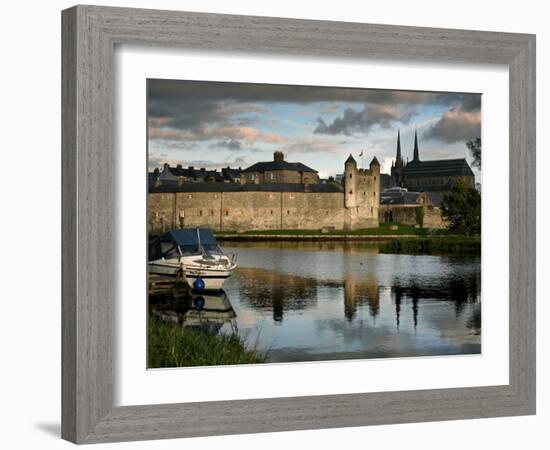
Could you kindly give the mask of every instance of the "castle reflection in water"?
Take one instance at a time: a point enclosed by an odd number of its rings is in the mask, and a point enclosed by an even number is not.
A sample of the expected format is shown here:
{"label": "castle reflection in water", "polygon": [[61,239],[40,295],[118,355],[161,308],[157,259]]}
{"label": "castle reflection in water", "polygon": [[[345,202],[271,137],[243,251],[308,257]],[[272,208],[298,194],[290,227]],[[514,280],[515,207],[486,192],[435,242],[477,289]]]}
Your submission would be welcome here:
{"label": "castle reflection in water", "polygon": [[479,258],[379,254],[376,248],[351,244],[312,244],[307,246],[290,243],[266,244],[261,247],[244,245],[230,250],[238,252],[241,265],[234,277],[226,282],[225,292],[204,297],[204,306],[198,311],[191,300],[176,311],[172,303],[152,304],[152,311],[156,315],[213,333],[237,332],[262,350],[268,351],[272,362],[382,357],[480,353],[481,315],[480,295],[481,279]]}

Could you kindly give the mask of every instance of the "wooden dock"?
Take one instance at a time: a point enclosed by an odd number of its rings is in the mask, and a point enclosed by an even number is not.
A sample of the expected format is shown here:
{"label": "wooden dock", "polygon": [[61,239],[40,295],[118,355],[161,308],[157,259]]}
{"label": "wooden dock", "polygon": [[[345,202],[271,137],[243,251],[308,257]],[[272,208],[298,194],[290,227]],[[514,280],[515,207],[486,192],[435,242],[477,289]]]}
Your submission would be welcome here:
{"label": "wooden dock", "polygon": [[172,297],[175,299],[191,298],[192,290],[185,276],[182,271],[182,274],[177,276],[175,279],[158,275],[150,274],[148,280],[148,292],[149,298],[156,297]]}

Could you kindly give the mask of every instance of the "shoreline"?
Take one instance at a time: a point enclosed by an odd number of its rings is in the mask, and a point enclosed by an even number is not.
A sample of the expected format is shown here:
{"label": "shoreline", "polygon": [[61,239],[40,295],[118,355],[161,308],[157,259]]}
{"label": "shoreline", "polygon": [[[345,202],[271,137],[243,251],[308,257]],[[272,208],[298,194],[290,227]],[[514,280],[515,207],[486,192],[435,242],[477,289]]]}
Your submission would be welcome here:
{"label": "shoreline", "polygon": [[378,242],[402,239],[429,240],[456,239],[475,240],[480,238],[473,236],[451,235],[425,235],[403,234],[368,235],[354,234],[268,234],[256,233],[252,234],[238,233],[215,233],[216,239],[223,241],[318,241],[351,241]]}

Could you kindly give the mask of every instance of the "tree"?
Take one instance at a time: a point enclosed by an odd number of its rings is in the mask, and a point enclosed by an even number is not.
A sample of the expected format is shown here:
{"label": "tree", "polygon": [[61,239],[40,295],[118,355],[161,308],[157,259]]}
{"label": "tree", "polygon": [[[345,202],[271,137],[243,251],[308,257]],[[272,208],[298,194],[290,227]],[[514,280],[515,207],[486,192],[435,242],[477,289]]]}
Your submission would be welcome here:
{"label": "tree", "polygon": [[424,218],[425,214],[424,207],[422,206],[418,207],[417,207],[415,212],[416,214],[416,221],[419,226],[420,224],[420,227],[423,227]]}
{"label": "tree", "polygon": [[474,166],[481,170],[481,137],[477,137],[473,140],[467,141],[466,145],[470,151],[470,153],[473,159],[472,164]]}
{"label": "tree", "polygon": [[442,215],[449,223],[449,230],[464,234],[479,234],[481,230],[481,196],[478,190],[473,187],[463,179],[458,179],[453,185],[450,192],[444,193],[443,200]]}

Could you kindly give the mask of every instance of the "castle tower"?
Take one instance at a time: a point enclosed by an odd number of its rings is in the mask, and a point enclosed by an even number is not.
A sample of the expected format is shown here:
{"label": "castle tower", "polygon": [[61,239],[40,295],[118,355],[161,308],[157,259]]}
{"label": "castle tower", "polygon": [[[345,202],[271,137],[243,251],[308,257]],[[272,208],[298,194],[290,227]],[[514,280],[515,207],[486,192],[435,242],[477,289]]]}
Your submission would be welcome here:
{"label": "castle tower", "polygon": [[346,208],[353,208],[357,206],[357,179],[358,175],[357,164],[355,160],[351,154],[350,154],[345,163],[344,179],[345,195],[344,199]]}
{"label": "castle tower", "polygon": [[415,128],[414,150],[413,153],[413,163],[416,162],[420,162],[419,155],[418,142],[417,135],[417,131]]}
{"label": "castle tower", "polygon": [[376,175],[380,174],[380,164],[378,160],[375,155],[375,157],[372,160],[369,165],[370,171],[372,174]]}

